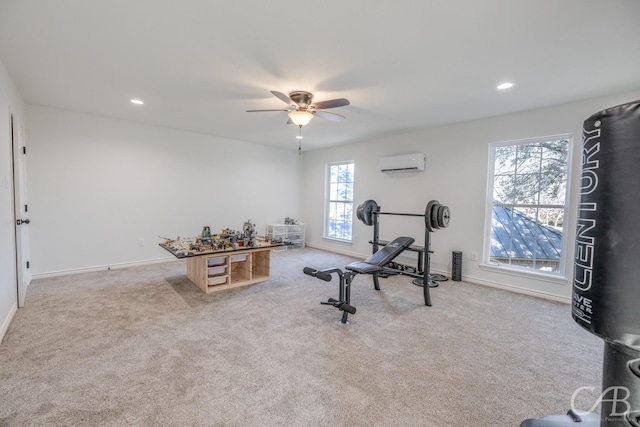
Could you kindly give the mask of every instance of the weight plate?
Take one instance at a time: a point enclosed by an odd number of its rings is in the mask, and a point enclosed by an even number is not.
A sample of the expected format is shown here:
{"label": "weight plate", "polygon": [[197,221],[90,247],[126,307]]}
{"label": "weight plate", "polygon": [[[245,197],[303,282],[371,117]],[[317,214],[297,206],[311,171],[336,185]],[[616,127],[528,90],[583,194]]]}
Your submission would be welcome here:
{"label": "weight plate", "polygon": [[434,230],[438,230],[440,227],[438,223],[437,217],[438,209],[440,205],[439,203],[433,206],[432,205],[431,214],[431,220],[432,226]]}
{"label": "weight plate", "polygon": [[450,212],[448,207],[443,205],[439,205],[437,213],[437,221],[439,228],[444,228],[448,227],[450,218]]}
{"label": "weight plate", "polygon": [[360,204],[357,208],[356,213],[357,219],[363,222],[364,224],[364,204]]}
{"label": "weight plate", "polygon": [[436,223],[432,221],[432,217],[431,212],[433,207],[439,205],[439,202],[436,200],[431,200],[427,205],[425,211],[425,225],[426,227],[429,232],[433,232],[436,230],[433,225]]}
{"label": "weight plate", "polygon": [[367,200],[364,204],[363,217],[363,221],[366,225],[370,226],[374,224],[373,212],[377,212],[378,211],[378,207],[377,203],[373,200]]}

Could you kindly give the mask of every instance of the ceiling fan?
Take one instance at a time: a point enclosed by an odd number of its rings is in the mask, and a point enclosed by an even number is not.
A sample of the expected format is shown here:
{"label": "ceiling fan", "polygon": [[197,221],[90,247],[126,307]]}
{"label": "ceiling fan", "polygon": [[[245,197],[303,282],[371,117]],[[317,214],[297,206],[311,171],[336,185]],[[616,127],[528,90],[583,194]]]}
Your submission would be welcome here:
{"label": "ceiling fan", "polygon": [[283,93],[276,91],[271,91],[272,94],[290,106],[286,109],[271,109],[247,110],[247,112],[256,112],[283,111],[288,113],[289,119],[286,124],[295,124],[301,128],[309,123],[311,119],[315,116],[335,121],[340,121],[345,119],[345,117],[331,112],[321,111],[327,109],[350,105],[350,103],[346,98],[341,98],[318,102],[313,103],[313,94],[305,91],[296,91],[290,92],[288,96]]}

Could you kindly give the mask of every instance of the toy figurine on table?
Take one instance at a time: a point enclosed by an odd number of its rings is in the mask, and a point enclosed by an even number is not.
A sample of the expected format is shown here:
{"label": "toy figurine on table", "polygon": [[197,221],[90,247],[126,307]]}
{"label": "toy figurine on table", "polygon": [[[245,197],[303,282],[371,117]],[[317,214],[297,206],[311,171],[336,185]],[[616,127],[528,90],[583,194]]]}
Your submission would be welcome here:
{"label": "toy figurine on table", "polygon": [[258,236],[254,223],[250,220],[246,220],[241,231],[237,231],[226,228],[222,230],[220,234],[211,234],[211,230],[209,226],[204,226],[200,236],[192,237],[171,239],[162,237],[165,241],[159,245],[178,258],[200,255],[209,253],[233,250],[244,248],[260,247],[287,244],[285,240],[281,239],[277,242],[271,241],[266,237]]}

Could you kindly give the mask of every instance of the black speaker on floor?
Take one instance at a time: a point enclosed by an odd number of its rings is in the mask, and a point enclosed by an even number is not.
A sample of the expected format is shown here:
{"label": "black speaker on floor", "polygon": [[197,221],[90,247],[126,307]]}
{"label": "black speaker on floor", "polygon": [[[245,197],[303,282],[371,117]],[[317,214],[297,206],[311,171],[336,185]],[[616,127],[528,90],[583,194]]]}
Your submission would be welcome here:
{"label": "black speaker on floor", "polygon": [[462,273],[462,251],[452,251],[452,273],[451,277],[453,281],[461,281]]}

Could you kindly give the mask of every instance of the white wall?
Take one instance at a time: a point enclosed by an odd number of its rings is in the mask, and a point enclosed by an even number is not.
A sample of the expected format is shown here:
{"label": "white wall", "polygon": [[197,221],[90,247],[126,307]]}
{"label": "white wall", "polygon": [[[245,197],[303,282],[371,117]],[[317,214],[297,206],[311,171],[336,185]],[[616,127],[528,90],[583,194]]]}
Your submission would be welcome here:
{"label": "white wall", "polygon": [[[216,233],[225,228],[240,230],[248,218],[256,224],[258,232],[263,234],[268,223],[281,222],[286,216],[300,218],[300,160],[296,150],[282,150],[239,141],[39,106],[27,105],[28,131],[28,182],[31,220],[30,231],[31,265],[35,277],[45,275],[157,260],[172,256],[157,245],[163,240],[157,237],[196,236],[206,224]],[[138,247],[138,239],[144,239],[144,247]]]}
{"label": "white wall", "polygon": [[13,202],[12,151],[10,118],[11,114],[17,117],[21,123],[24,123],[24,104],[4,65],[0,59],[0,342],[17,308],[17,291],[14,217]]}
{"label": "white wall", "polygon": [[[340,243],[322,238],[324,179],[325,162],[355,160],[355,182],[354,197],[356,205],[373,198],[386,212],[424,213],[427,202],[434,199],[451,208],[451,226],[431,234],[433,271],[451,272],[451,251],[458,250],[463,251],[463,277],[467,280],[564,300],[571,296],[571,280],[562,284],[480,269],[479,263],[470,261],[471,251],[481,256],[483,249],[489,143],[568,133],[574,133],[573,186],[577,185],[580,166],[581,132],[583,121],[592,114],[608,107],[640,99],[640,90],[585,101],[393,136],[304,153],[303,207],[307,225],[307,243],[311,246],[320,247],[364,257],[371,253],[372,227],[368,227],[356,220],[354,224],[353,244]],[[378,158],[384,156],[406,154],[423,151],[427,155],[426,172],[390,175],[378,172]],[[424,222],[422,218],[381,216],[381,239],[391,239],[400,235],[410,235],[421,245],[424,241]],[[573,207],[568,216],[573,219],[568,227],[569,241],[574,242],[577,192],[572,193]],[[571,263],[574,246],[572,242],[569,246]],[[572,273],[570,264],[567,273],[570,278]]]}

